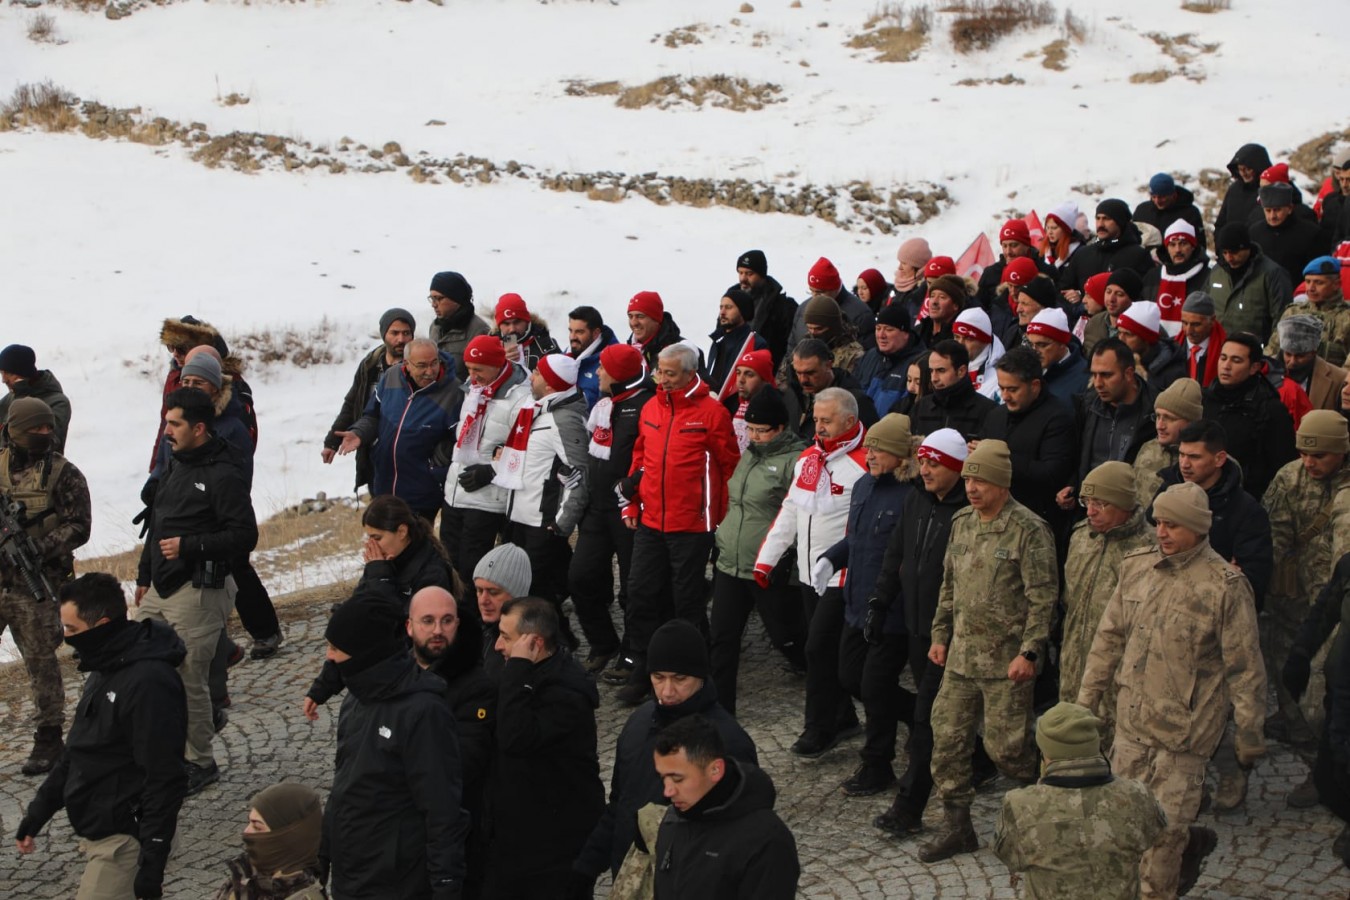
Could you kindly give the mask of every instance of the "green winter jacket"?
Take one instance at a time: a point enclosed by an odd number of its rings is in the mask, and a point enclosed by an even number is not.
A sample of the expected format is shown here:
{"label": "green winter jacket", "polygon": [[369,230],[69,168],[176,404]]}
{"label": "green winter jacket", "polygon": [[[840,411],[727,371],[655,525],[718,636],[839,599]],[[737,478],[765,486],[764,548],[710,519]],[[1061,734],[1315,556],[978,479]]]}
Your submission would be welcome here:
{"label": "green winter jacket", "polygon": [[1210,271],[1208,292],[1214,300],[1218,319],[1229,335],[1244,331],[1256,334],[1263,342],[1269,339],[1285,308],[1292,301],[1292,286],[1285,270],[1262,253],[1259,247],[1255,247],[1249,263],[1236,277],[1220,257],[1218,264]]}
{"label": "green winter jacket", "polygon": [[737,578],[752,579],[757,555],[766,535],[777,515],[791,483],[795,462],[807,445],[805,441],[788,430],[784,431],[766,444],[749,443],[732,475],[727,490],[729,499],[728,512],[716,531],[717,570]]}

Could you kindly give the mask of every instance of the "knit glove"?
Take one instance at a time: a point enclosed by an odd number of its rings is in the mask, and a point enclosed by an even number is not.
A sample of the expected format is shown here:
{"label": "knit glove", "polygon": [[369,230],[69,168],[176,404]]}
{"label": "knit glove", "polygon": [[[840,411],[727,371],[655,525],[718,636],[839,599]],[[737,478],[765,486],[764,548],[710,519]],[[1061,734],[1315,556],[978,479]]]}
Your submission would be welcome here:
{"label": "knit glove", "polygon": [[495,470],[491,464],[478,464],[464,468],[458,477],[458,481],[462,488],[470,492],[477,491],[489,485],[495,476]]}

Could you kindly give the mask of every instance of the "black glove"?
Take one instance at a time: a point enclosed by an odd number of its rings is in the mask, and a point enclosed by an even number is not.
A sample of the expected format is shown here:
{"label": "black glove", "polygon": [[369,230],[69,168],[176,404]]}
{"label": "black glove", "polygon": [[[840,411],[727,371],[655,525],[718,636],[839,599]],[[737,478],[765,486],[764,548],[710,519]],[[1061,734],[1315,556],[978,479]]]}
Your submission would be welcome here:
{"label": "black glove", "polygon": [[158,479],[154,478],[149,478],[143,487],[140,496],[142,503],[147,507],[153,507],[158,485]]}
{"label": "black glove", "polygon": [[132,520],[133,525],[141,524],[141,529],[138,539],[144,539],[148,533],[152,516],[152,507],[146,506],[143,510],[136,515]]}
{"label": "black glove", "polygon": [[568,885],[564,896],[565,900],[593,900],[596,880],[596,876],[589,875],[573,870],[570,874]]}
{"label": "black glove", "polygon": [[631,502],[637,498],[644,470],[640,468],[638,471],[627,477],[621,479],[616,483],[615,490],[624,503]]}
{"label": "black glove", "polygon": [[882,645],[884,624],[889,612],[888,606],[882,603],[879,598],[873,597],[868,600],[866,616],[863,627],[863,638],[869,645],[878,646]]}
{"label": "black glove", "polygon": [[465,467],[457,478],[461,487],[470,492],[479,490],[489,485],[495,476],[495,470],[491,464],[479,464]]}
{"label": "black glove", "polygon": [[1311,674],[1311,661],[1305,657],[1297,654],[1291,654],[1283,668],[1281,675],[1283,684],[1296,701],[1300,699],[1306,690]]}
{"label": "black glove", "polygon": [[134,883],[134,894],[137,899],[148,898],[154,900],[163,896],[163,883],[165,866],[167,861],[164,857],[154,854],[142,853]]}

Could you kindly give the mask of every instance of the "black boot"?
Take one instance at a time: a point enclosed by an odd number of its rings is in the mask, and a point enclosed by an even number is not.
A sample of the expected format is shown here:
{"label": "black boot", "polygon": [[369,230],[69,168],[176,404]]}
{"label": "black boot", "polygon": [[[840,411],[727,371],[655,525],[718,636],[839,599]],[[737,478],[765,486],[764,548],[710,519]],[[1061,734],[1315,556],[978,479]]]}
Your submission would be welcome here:
{"label": "black boot", "polygon": [[905,838],[916,836],[924,830],[922,819],[922,809],[914,810],[904,794],[897,794],[888,810],[874,819],[872,825],[894,837]]}
{"label": "black boot", "polygon": [[24,775],[34,776],[48,773],[59,759],[64,749],[61,728],[56,726],[40,726],[34,734],[34,747],[21,770]]}
{"label": "black boot", "polygon": [[979,844],[970,817],[970,811],[968,807],[944,804],[944,822],[943,831],[931,842],[922,847],[919,854],[920,861],[931,863],[945,860],[957,855],[977,851]]}
{"label": "black boot", "polygon": [[1195,885],[1201,872],[1205,858],[1217,847],[1217,834],[1212,828],[1190,824],[1188,828],[1188,842],[1181,859],[1177,897],[1185,896]]}

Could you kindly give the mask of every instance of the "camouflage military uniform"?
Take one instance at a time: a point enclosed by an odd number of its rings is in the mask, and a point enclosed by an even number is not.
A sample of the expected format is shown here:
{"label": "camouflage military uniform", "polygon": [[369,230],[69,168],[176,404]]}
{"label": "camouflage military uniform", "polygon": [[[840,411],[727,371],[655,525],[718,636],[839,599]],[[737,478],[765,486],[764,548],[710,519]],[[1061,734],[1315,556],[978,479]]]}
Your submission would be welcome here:
{"label": "camouflage military uniform", "polygon": [[1165,448],[1156,438],[1149,441],[1142,446],[1133,464],[1136,484],[1136,496],[1140,505],[1145,511],[1149,509],[1156,494],[1162,485],[1160,470],[1178,463],[1178,447]]}
{"label": "camouflage military uniform", "polygon": [[1032,681],[1016,684],[1007,677],[1009,665],[1024,650],[1044,655],[1059,582],[1053,538],[1045,522],[1010,497],[994,521],[982,522],[975,510],[967,508],[955,513],[944,561],[943,581],[932,629],[932,642],[948,647],[944,678],[931,714],[934,741],[932,778],[945,805],[969,807],[973,794],[971,760],[977,728],[983,711],[985,749],[1002,772],[1027,781],[1036,775],[1036,750],[1032,737]]}
{"label": "camouflage military uniform", "polygon": [[[1060,666],[1060,700],[1072,703],[1077,697],[1088,655],[1105,607],[1116,587],[1123,557],[1138,550],[1154,546],[1154,537],[1145,520],[1143,509],[1137,509],[1126,522],[1104,534],[1099,534],[1084,520],[1074,527],[1065,564],[1063,599],[1065,609]],[[1113,683],[1105,690],[1100,717],[1103,722],[1103,750],[1109,750],[1114,734],[1115,689]]]}
{"label": "camouflage military uniform", "polygon": [[[1320,319],[1324,325],[1322,341],[1317,354],[1335,366],[1343,366],[1350,350],[1350,306],[1343,297],[1339,297],[1319,305],[1311,303],[1292,303],[1285,308],[1280,320],[1298,315],[1308,315]],[[1273,329],[1266,350],[1267,355],[1278,357],[1280,352],[1278,328]]]}
{"label": "camouflage military uniform", "polygon": [[[1350,464],[1323,481],[1310,478],[1299,459],[1282,466],[1262,499],[1270,518],[1274,572],[1260,619],[1262,646],[1267,673],[1281,672],[1298,629],[1324,586],[1330,580],[1334,565],[1332,520],[1336,504],[1350,500]],[[1319,677],[1316,685],[1311,684],[1301,710],[1278,678],[1274,678],[1280,709],[1293,725],[1305,724],[1318,729],[1321,720],[1324,680]],[[1313,671],[1320,673],[1323,666],[1317,665]]]}
{"label": "camouflage military uniform", "polygon": [[1131,779],[1113,777],[1105,758],[1051,761],[1037,785],[1011,791],[1005,796],[995,833],[995,852],[1013,873],[1025,873],[1025,897],[1040,900],[1132,900],[1139,895],[1139,861],[1165,827],[1167,818],[1146,786]]}
{"label": "camouflage military uniform", "polygon": [[1219,744],[1231,706],[1237,726],[1237,751],[1253,758],[1265,753],[1263,735],[1266,677],[1260,653],[1253,593],[1247,579],[1203,541],[1195,547],[1168,557],[1158,549],[1140,550],[1123,558],[1118,586],[1104,613],[1088,659],[1077,703],[1095,711],[1113,677],[1118,688],[1116,737],[1111,756],[1115,773],[1147,783],[1168,817],[1168,826],[1140,864],[1144,897],[1175,897],[1181,856],[1199,808],[1207,761]]}
{"label": "camouflage military uniform", "polygon": [[[86,481],[80,470],[53,451],[49,470],[43,462],[32,464],[16,459],[17,448],[9,447],[0,452],[0,493],[25,503],[27,519],[49,508],[56,510],[28,528],[42,558],[44,571],[53,590],[73,575],[73,551],[88,541],[91,527],[91,501]],[[0,634],[9,627],[28,671],[36,710],[35,727],[62,729],[64,697],[61,674],[54,652],[63,639],[56,600],[40,603],[30,594],[17,570],[0,562]]]}

